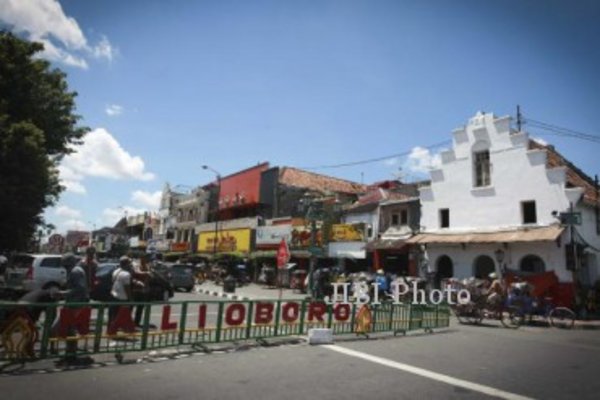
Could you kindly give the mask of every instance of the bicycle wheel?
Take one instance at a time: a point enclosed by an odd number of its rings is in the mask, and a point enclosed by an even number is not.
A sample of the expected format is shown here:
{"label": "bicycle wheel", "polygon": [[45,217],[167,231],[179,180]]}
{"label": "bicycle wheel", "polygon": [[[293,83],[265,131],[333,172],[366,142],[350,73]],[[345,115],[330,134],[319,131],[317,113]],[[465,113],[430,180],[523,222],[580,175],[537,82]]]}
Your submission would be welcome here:
{"label": "bicycle wheel", "polygon": [[566,307],[557,307],[552,309],[548,316],[551,326],[558,328],[566,329],[570,329],[574,326],[575,318],[575,313],[570,309]]}
{"label": "bicycle wheel", "polygon": [[510,306],[501,311],[500,319],[503,326],[507,328],[514,329],[518,328],[523,324],[525,317],[520,308],[515,306]]}
{"label": "bicycle wheel", "polygon": [[484,317],[484,310],[480,308],[476,308],[474,309],[473,309],[471,314],[468,317],[470,323],[475,325],[479,324],[483,321]]}
{"label": "bicycle wheel", "polygon": [[478,324],[482,321],[483,317],[481,310],[477,309],[467,310],[460,310],[455,309],[454,311],[457,318],[460,324],[466,324],[473,325]]}

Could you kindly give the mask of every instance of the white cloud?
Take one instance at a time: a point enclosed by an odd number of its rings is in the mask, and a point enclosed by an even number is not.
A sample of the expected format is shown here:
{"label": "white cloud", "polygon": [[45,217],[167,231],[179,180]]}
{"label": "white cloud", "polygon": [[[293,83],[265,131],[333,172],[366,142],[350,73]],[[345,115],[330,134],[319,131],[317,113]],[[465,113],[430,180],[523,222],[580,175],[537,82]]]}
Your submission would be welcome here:
{"label": "white cloud", "polygon": [[148,181],[154,179],[154,174],[146,171],[144,162],[141,157],[132,155],[126,151],[110,133],[102,128],[98,128],[84,136],[82,145],[72,147],[76,151],[66,156],[59,167],[61,182],[71,192],[82,194],[86,192],[82,182],[87,176],[121,180],[135,180]]}
{"label": "white cloud", "polygon": [[98,44],[91,49],[92,53],[95,58],[106,58],[109,62],[112,61],[117,51],[111,44],[106,36],[102,35],[102,37]]}
{"label": "white cloud", "polygon": [[157,191],[152,193],[139,190],[132,192],[132,201],[140,205],[147,207],[147,209],[153,211],[158,210],[162,194],[162,191]]}
{"label": "white cloud", "polygon": [[115,104],[110,104],[106,106],[105,111],[107,115],[112,116],[116,116],[121,115],[123,111],[123,107],[119,105]]}
{"label": "white cloud", "polygon": [[82,58],[68,52],[63,49],[56,47],[50,40],[44,39],[35,39],[44,44],[44,50],[37,55],[39,57],[54,61],[62,62],[63,64],[84,69],[88,68],[87,62]]}
{"label": "white cloud", "polygon": [[77,219],[69,219],[57,225],[57,231],[60,232],[65,232],[69,230],[88,230],[90,229],[89,224],[87,224],[81,220]]}
{"label": "white cloud", "polygon": [[79,218],[81,218],[82,214],[80,210],[74,209],[67,206],[61,205],[62,206],[57,206],[54,212],[57,216],[61,217],[74,219]]}
{"label": "white cloud", "polygon": [[438,168],[441,164],[441,157],[439,153],[433,155],[428,149],[418,146],[413,148],[402,168],[403,170],[408,171],[414,173],[424,174],[428,173],[431,169]]}
{"label": "white cloud", "polygon": [[53,61],[57,61],[75,67],[86,69],[88,65],[83,56],[88,55],[95,58],[104,58],[111,62],[117,52],[104,35],[96,45],[90,46],[80,27],[75,19],[65,14],[58,0],[0,0],[0,20],[9,25],[14,32],[24,34],[29,40],[43,42],[45,49],[40,56]]}

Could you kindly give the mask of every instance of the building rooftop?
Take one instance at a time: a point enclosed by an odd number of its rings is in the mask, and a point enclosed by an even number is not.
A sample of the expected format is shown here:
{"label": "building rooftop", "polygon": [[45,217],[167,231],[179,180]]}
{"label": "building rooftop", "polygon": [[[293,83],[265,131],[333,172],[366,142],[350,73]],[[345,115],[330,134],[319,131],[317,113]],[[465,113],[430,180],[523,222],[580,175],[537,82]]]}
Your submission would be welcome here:
{"label": "building rooftop", "polygon": [[544,145],[531,139],[529,142],[529,149],[542,149],[547,151],[547,168],[566,167],[566,178],[568,187],[579,187],[584,190],[582,199],[584,203],[593,206],[600,200],[595,189],[595,184],[594,180],[577,167],[571,162],[564,157],[551,145]]}
{"label": "building rooftop", "polygon": [[354,182],[324,175],[306,171],[291,167],[281,167],[279,174],[279,181],[283,184],[294,187],[304,188],[325,193],[329,192],[351,194],[358,194],[366,192],[366,185],[361,184]]}

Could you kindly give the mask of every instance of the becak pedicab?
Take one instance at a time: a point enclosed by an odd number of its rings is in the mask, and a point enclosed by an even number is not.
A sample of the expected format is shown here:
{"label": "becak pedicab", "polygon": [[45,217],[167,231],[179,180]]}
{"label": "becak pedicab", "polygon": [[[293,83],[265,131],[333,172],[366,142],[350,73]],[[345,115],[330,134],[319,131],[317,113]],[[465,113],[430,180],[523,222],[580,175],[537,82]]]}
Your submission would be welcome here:
{"label": "becak pedicab", "polygon": [[508,304],[520,314],[522,318],[530,323],[541,318],[550,326],[570,329],[569,328],[573,327],[576,316],[573,310],[574,288],[571,283],[560,283],[556,274],[552,271],[532,274],[509,271],[506,275],[506,281],[509,286]]}

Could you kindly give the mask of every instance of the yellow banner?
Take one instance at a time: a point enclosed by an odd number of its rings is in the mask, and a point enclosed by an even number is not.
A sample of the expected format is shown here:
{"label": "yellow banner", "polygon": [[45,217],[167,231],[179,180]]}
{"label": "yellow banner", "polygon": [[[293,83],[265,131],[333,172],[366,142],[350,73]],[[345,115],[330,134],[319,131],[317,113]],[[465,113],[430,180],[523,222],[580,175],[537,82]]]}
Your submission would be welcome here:
{"label": "yellow banner", "polygon": [[[218,232],[216,247],[217,252],[250,252],[251,230],[245,228],[243,229],[223,230]],[[198,252],[211,252],[214,250],[215,242],[215,232],[200,232],[198,240]]]}
{"label": "yellow banner", "polygon": [[330,237],[330,241],[334,242],[355,241],[363,241],[363,232],[360,226],[353,225],[347,224],[336,224],[332,226]]}

